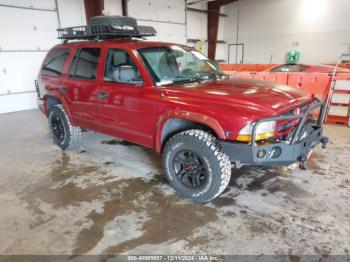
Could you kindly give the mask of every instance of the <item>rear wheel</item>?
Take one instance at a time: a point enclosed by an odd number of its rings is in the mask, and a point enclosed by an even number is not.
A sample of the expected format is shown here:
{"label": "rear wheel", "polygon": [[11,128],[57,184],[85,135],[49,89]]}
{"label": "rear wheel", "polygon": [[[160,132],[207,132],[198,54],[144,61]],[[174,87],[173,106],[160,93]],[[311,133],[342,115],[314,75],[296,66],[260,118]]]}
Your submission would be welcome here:
{"label": "rear wheel", "polygon": [[70,122],[66,112],[61,104],[57,104],[52,106],[49,112],[48,118],[48,122],[51,135],[54,141],[60,148],[64,150],[73,148],[79,145],[81,140],[81,130],[79,127],[73,126]]}
{"label": "rear wheel", "polygon": [[198,202],[208,202],[216,197],[225,190],[229,182],[231,174],[231,165],[228,156],[223,153],[215,137],[201,130],[189,130],[180,133],[171,138],[167,143],[164,149],[163,160],[164,173],[171,186],[182,196]]}

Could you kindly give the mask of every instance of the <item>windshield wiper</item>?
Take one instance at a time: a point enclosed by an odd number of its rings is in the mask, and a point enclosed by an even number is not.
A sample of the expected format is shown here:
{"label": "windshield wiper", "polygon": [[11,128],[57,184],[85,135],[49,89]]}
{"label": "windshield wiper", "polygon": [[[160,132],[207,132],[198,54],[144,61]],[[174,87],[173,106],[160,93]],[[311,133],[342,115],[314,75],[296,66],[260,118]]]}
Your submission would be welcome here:
{"label": "windshield wiper", "polygon": [[192,77],[184,78],[186,77],[177,77],[174,79],[163,80],[158,83],[158,86],[172,86],[178,84],[185,84],[197,82],[201,82],[202,80],[200,78]]}
{"label": "windshield wiper", "polygon": [[198,83],[209,81],[211,80],[215,80],[228,77],[228,75],[222,73],[216,72],[214,72],[210,73],[210,74],[199,77],[200,76],[196,77],[195,76],[191,77],[175,76],[177,77],[173,79],[169,79],[169,83],[163,84],[160,85],[162,86],[170,86],[178,84],[183,84],[199,82]]}
{"label": "windshield wiper", "polygon": [[174,83],[187,83],[200,82],[203,80],[199,77],[185,77],[177,76],[174,80],[173,78]]}
{"label": "windshield wiper", "polygon": [[210,73],[204,77],[208,77],[206,78],[211,79],[216,80],[222,78],[226,78],[229,76],[225,74],[220,72],[212,72]]}

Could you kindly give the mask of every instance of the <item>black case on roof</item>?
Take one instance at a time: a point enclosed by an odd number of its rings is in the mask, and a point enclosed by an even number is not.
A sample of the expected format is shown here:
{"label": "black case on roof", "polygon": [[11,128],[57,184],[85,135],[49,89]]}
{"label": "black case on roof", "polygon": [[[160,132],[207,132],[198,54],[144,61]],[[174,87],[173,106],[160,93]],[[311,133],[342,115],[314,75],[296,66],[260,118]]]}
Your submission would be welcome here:
{"label": "black case on roof", "polygon": [[58,38],[67,40],[80,39],[92,39],[99,38],[97,39],[120,38],[138,38],[154,36],[156,35],[156,31],[153,27],[149,26],[138,26],[136,19],[131,17],[113,16],[97,16],[90,19],[88,25],[84,26],[79,26],[57,29],[58,33]]}

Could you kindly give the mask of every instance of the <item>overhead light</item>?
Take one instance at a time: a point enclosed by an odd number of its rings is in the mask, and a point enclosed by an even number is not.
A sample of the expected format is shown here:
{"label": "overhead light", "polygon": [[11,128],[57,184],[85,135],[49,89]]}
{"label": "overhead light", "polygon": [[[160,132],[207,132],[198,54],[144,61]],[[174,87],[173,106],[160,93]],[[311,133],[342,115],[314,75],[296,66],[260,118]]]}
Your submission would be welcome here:
{"label": "overhead light", "polygon": [[313,20],[317,19],[323,14],[326,9],[326,7],[328,0],[303,0],[302,5],[302,11],[306,20]]}

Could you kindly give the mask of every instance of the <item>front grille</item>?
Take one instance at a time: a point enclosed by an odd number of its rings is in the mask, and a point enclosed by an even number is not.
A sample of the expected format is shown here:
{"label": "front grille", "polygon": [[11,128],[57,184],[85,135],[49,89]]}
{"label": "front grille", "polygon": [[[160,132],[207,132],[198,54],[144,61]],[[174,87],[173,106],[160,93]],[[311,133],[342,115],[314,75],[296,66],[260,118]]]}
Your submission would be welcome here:
{"label": "front grille", "polygon": [[293,126],[293,122],[291,121],[289,122],[288,122],[284,124],[279,124],[277,127],[277,132],[280,132],[284,130]]}
{"label": "front grille", "polygon": [[[297,126],[300,120],[301,119],[290,119],[292,120],[286,119],[288,120],[283,120],[277,121],[276,126],[277,137],[280,137],[287,134],[294,128]],[[307,103],[288,111],[281,116],[292,116],[296,114],[297,111],[298,113],[299,114],[304,114],[306,111],[309,105]]]}

